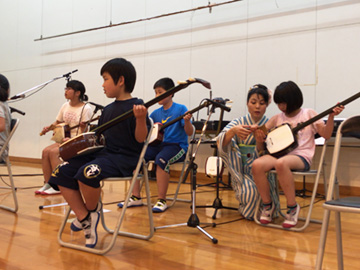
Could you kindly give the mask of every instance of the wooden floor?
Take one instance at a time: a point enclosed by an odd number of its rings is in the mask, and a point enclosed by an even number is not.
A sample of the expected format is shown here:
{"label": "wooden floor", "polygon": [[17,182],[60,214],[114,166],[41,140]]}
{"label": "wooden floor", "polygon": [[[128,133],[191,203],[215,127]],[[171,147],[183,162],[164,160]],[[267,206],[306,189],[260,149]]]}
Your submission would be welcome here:
{"label": "wooden floor", "polygon": [[[0,229],[0,269],[108,269],[228,269],[314,269],[321,225],[312,223],[304,232],[292,232],[262,227],[253,222],[245,220],[234,210],[220,209],[216,219],[211,218],[214,212],[212,204],[216,196],[215,188],[210,186],[198,187],[196,197],[197,205],[206,205],[211,207],[205,208],[196,208],[196,212],[201,222],[216,222],[216,227],[205,227],[206,232],[219,240],[217,244],[212,243],[206,235],[196,228],[185,226],[175,227],[156,230],[154,236],[148,241],[119,236],[113,249],[104,256],[90,254],[62,247],[57,243],[57,233],[65,211],[65,206],[53,206],[40,210],[39,206],[58,204],[64,202],[61,195],[45,196],[35,195],[34,191],[42,185],[41,168],[13,164],[20,210],[16,214],[0,209],[1,224]],[[348,215],[343,215],[344,262],[346,269],[359,269],[360,233],[358,220]],[[114,225],[116,215],[120,212],[115,203],[123,199],[129,183],[106,183],[103,189],[104,209],[110,211],[105,214],[110,225]],[[186,223],[191,214],[190,203],[178,202],[164,213],[154,215],[155,226]],[[142,230],[147,224],[145,207],[128,209],[124,230],[133,231]],[[337,269],[334,229],[332,221],[329,232],[323,269]],[[224,206],[238,207],[232,190],[221,188],[220,196]],[[84,242],[83,232],[71,233],[67,226],[64,237],[78,243]],[[104,245],[110,238],[99,224],[99,239],[98,246]],[[12,204],[11,193],[1,190],[0,203]],[[314,208],[313,217],[321,219],[323,212],[319,201]],[[300,216],[305,216],[309,199],[298,198],[298,202],[303,206]],[[181,198],[189,198],[190,184],[182,184]],[[156,183],[151,180],[152,200],[156,199]],[[169,195],[174,191],[175,184],[170,184]],[[5,175],[6,169],[1,167],[1,173]]]}

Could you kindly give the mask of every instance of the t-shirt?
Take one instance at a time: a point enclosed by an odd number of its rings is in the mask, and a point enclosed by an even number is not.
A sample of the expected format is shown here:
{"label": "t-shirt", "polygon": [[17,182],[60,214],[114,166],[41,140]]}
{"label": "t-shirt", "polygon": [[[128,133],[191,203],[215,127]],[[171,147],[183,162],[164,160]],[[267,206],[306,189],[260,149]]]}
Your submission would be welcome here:
{"label": "t-shirt", "polygon": [[[137,163],[143,144],[136,141],[135,137],[136,119],[133,115],[126,119],[121,121],[117,124],[103,131],[102,135],[103,134],[105,138],[105,150],[111,153],[118,154],[123,157],[127,158],[126,162]],[[134,104],[143,104],[143,100],[136,98],[132,98],[127,100],[116,100],[105,107],[103,111],[99,120],[99,126],[100,126],[119,116],[132,110]],[[148,128],[149,130],[149,122],[147,122]]]}
{"label": "t-shirt", "polygon": [[[0,147],[2,147],[9,136],[11,129],[10,124],[11,126],[11,116],[8,104],[7,102],[0,102],[0,117],[5,119],[5,130],[1,132],[0,133]],[[8,145],[6,149],[4,151],[1,158],[0,159],[2,160],[8,155],[9,145]]]}
{"label": "t-shirt", "polygon": [[[85,104],[84,106],[76,107],[70,106],[69,102],[65,102],[62,106],[56,118],[57,121],[62,122],[68,125],[69,125],[70,128],[79,125],[80,122],[85,122],[89,121],[92,115],[92,110],[89,104]],[[71,129],[71,137],[74,137],[80,133],[80,128],[75,128]]]}
{"label": "t-shirt", "polygon": [[[169,126],[164,129],[164,135],[163,142],[172,143],[179,143],[180,147],[187,151],[188,147],[188,136],[183,128],[185,124],[184,119],[182,119]],[[162,107],[157,109],[150,114],[150,117],[153,119],[154,123],[160,123],[164,125],[169,122],[180,116],[185,114],[188,110],[186,106],[184,105],[173,102],[172,106],[166,110]]]}
{"label": "t-shirt", "polygon": [[[320,119],[313,123],[298,131],[297,136],[298,147],[289,153],[287,154],[294,155],[299,155],[306,159],[306,160],[311,166],[312,159],[314,155],[315,151],[315,141],[314,137],[317,132],[317,124],[325,125],[324,121]],[[301,109],[299,113],[295,116],[290,118],[285,115],[285,113],[281,113],[274,116],[266,123],[267,130],[272,128],[280,125],[284,123],[290,124],[291,128],[295,127],[300,123],[302,123],[317,115],[316,111],[312,109]]]}

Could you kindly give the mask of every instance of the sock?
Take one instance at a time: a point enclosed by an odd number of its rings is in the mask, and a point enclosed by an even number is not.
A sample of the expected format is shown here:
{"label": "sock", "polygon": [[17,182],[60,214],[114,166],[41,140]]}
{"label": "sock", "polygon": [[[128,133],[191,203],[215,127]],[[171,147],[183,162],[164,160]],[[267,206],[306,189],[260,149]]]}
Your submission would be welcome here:
{"label": "sock", "polygon": [[287,207],[288,209],[287,213],[292,213],[290,212],[296,211],[297,206],[297,202],[295,205],[291,206],[288,205]]}
{"label": "sock", "polygon": [[130,196],[137,199],[135,200],[140,200],[141,198],[142,197],[138,197],[134,195]]}
{"label": "sock", "polygon": [[166,200],[162,199],[159,199],[157,200],[164,204],[166,204]]}
{"label": "sock", "polygon": [[272,202],[265,204],[263,204],[264,209],[268,210],[272,208]]}
{"label": "sock", "polygon": [[88,219],[90,215],[90,213],[89,211],[87,215],[84,219],[80,220],[80,224],[81,223]]}

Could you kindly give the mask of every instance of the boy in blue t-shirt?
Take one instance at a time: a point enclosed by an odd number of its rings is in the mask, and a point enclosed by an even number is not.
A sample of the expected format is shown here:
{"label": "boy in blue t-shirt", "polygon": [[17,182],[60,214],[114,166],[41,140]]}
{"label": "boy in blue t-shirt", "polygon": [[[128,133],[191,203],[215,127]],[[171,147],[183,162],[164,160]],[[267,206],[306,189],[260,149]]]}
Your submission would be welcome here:
{"label": "boy in blue t-shirt", "polygon": [[136,71],[132,64],[128,61],[122,58],[115,58],[105,63],[101,70],[101,74],[104,80],[103,87],[105,95],[109,98],[114,98],[114,101],[105,107],[99,120],[99,126],[128,111],[133,110],[134,115],[126,119],[103,131],[106,145],[101,151],[91,154],[74,157],[56,167],[48,183],[56,190],[60,189],[62,195],[76,215],[76,218],[71,225],[71,230],[75,231],[84,230],[86,242],[86,247],[94,248],[97,242],[97,227],[100,217],[101,203],[98,204],[101,190],[100,183],[102,179],[114,176],[130,176],[136,167],[140,154],[150,126],[146,108],[143,104],[142,100],[131,96],[136,80]]}
{"label": "boy in blue t-shirt", "polygon": [[[182,119],[172,124],[164,129],[164,137],[162,142],[157,145],[149,145],[145,157],[146,161],[153,160],[155,161],[156,169],[156,174],[158,190],[158,199],[152,210],[156,213],[159,212],[164,212],[167,208],[166,199],[166,195],[170,178],[169,170],[170,164],[182,161],[185,159],[188,146],[188,136],[192,135],[193,131],[193,127],[191,121],[192,114],[186,114]],[[185,105],[180,104],[173,102],[172,96],[169,96],[158,102],[162,106],[151,113],[150,116],[153,119],[154,123],[160,123],[164,125],[178,117],[183,115],[188,111]],[[173,80],[169,78],[161,78],[154,85],[155,93],[157,97],[175,86]],[[128,205],[128,207],[135,206],[139,206],[143,205],[140,195],[140,183],[137,181]],[[119,202],[118,206],[123,208],[123,202]]]}

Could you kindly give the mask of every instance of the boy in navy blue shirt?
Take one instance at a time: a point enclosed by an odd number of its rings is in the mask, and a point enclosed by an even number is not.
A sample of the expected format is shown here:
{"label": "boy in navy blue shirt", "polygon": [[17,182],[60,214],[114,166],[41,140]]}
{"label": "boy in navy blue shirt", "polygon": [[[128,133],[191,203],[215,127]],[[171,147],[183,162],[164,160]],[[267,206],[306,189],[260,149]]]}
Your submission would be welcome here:
{"label": "boy in navy blue shirt", "polygon": [[149,124],[147,116],[147,110],[140,99],[131,96],[136,80],[136,71],[132,64],[128,61],[122,58],[115,58],[105,63],[101,70],[101,74],[104,80],[103,87],[105,95],[109,98],[115,98],[115,101],[105,107],[99,120],[99,126],[118,116],[132,109],[135,116],[130,117],[111,127],[106,129],[103,133],[106,145],[101,151],[87,155],[75,157],[59,165],[53,172],[49,182],[55,189],[60,189],[61,193],[71,208],[75,213],[77,218],[71,225],[71,229],[74,231],[84,230],[86,242],[86,246],[93,248],[97,242],[97,227],[100,217],[99,212],[101,208],[99,201],[101,189],[100,186],[100,180],[113,176],[127,176],[131,175],[137,164],[142,147],[148,133]]}

